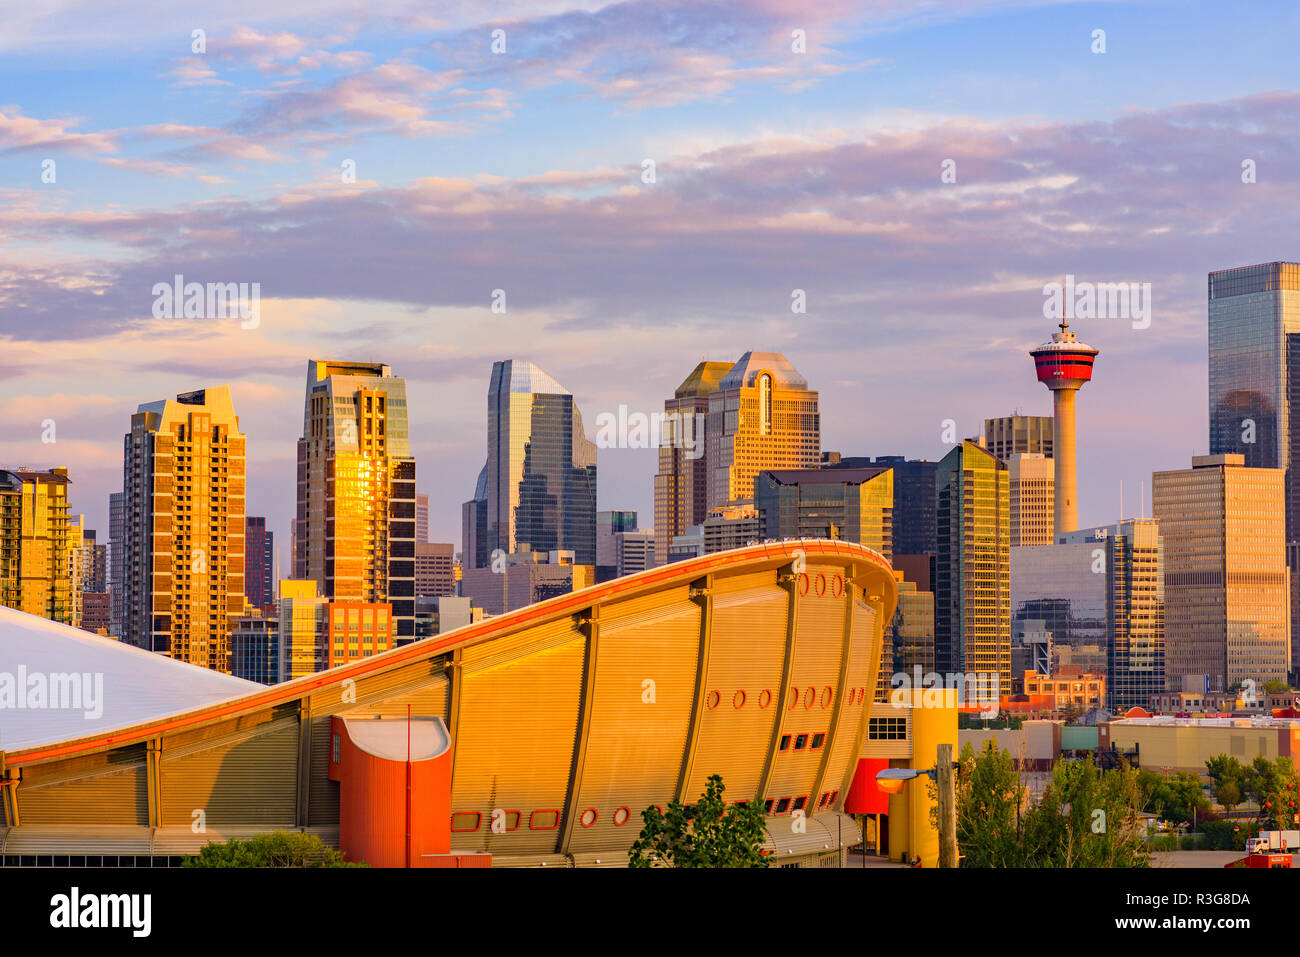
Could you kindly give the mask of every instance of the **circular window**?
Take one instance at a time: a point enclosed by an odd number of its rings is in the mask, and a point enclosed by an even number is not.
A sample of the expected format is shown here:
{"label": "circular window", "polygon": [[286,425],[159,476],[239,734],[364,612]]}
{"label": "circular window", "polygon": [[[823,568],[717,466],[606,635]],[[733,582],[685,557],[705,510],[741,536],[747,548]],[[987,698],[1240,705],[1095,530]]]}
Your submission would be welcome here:
{"label": "circular window", "polygon": [[733,707],[739,709],[743,707],[747,699],[746,693],[742,690],[737,690],[733,696]]}
{"label": "circular window", "polygon": [[707,706],[711,709],[715,709],[720,702],[720,693],[715,690],[710,692],[707,698]]}
{"label": "circular window", "polygon": [[821,704],[822,708],[827,708],[832,700],[833,694],[833,690],[830,686],[826,686],[823,690],[821,698]]}
{"label": "circular window", "polygon": [[767,689],[763,689],[759,694],[758,703],[760,708],[766,708],[770,705],[772,696],[771,691]]}
{"label": "circular window", "polygon": [[580,821],[583,828],[588,828],[594,825],[598,818],[598,814],[595,808],[588,808],[581,814]]}
{"label": "circular window", "polygon": [[810,585],[809,576],[805,573],[800,573],[798,577],[799,579],[799,591],[801,596],[805,596],[808,594]]}
{"label": "circular window", "polygon": [[793,710],[797,707],[800,695],[798,688],[792,686],[790,690],[789,704],[788,709]]}
{"label": "circular window", "polygon": [[630,811],[628,807],[624,806],[617,808],[613,815],[613,822],[615,826],[623,826],[628,820],[630,816]]}
{"label": "circular window", "polygon": [[838,574],[832,578],[832,596],[837,598],[842,596],[844,593],[844,581],[842,576]]}
{"label": "circular window", "polygon": [[826,577],[822,572],[817,575],[816,593],[818,597],[824,596],[826,591],[827,584]]}
{"label": "circular window", "polygon": [[806,689],[804,696],[804,708],[810,710],[816,700],[816,690],[812,686]]}

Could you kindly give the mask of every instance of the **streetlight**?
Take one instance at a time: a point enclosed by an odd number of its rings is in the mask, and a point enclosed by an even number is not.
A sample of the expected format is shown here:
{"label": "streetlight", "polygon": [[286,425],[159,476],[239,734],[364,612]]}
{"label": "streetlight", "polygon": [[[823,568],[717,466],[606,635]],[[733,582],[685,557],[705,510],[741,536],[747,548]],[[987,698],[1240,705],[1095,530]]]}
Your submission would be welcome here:
{"label": "streetlight", "polygon": [[878,787],[887,794],[902,794],[907,782],[923,775],[935,781],[938,794],[939,839],[940,843],[939,866],[945,868],[955,868],[957,863],[955,788],[953,746],[949,743],[940,743],[937,747],[936,766],[928,770],[893,768],[884,769],[877,773],[876,780]]}

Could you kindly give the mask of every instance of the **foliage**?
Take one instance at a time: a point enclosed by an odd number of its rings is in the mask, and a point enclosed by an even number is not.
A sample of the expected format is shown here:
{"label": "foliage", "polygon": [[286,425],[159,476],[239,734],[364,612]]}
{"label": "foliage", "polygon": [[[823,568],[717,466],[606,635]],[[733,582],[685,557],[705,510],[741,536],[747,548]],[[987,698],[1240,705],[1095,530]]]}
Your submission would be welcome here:
{"label": "foliage", "polygon": [[1142,795],[1142,809],[1176,823],[1192,823],[1210,811],[1212,805],[1204,795],[1201,780],[1197,775],[1187,772],[1178,772],[1167,778],[1152,770],[1143,770],[1138,773],[1138,780]]}
{"label": "foliage", "polygon": [[1289,685],[1285,682],[1274,679],[1265,682],[1264,689],[1267,693],[1274,694],[1280,694],[1285,693],[1291,690]]}
{"label": "foliage", "polygon": [[364,863],[347,862],[342,852],[326,846],[317,835],[286,831],[276,831],[244,839],[232,839],[225,843],[212,842],[205,845],[197,856],[189,856],[184,859],[183,866],[197,868],[278,868],[301,867],[366,867]]}
{"label": "foliage", "polygon": [[1241,802],[1241,793],[1239,785],[1234,780],[1225,780],[1218,784],[1214,791],[1216,800],[1231,814],[1233,809]]}
{"label": "foliage", "polygon": [[725,787],[720,775],[714,774],[708,778],[706,790],[699,803],[688,807],[674,800],[664,812],[652,805],[642,812],[643,829],[631,848],[629,867],[640,868],[656,866],[724,868],[770,866],[762,848],[767,837],[762,805],[755,801],[734,804],[728,807],[723,798]]}
{"label": "foliage", "polygon": [[957,800],[957,833],[962,867],[1145,867],[1150,864],[1138,815],[1141,798],[1136,772],[1127,768],[1099,771],[1090,760],[1056,762],[1052,778],[1039,802],[1031,805],[1010,754],[989,740],[978,754],[968,745],[961,753]]}

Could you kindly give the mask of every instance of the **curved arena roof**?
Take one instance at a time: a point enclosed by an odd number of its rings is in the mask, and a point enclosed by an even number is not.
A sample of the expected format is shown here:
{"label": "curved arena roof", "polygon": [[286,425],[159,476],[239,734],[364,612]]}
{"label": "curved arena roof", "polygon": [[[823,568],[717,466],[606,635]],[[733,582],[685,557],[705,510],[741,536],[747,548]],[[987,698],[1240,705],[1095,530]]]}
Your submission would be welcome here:
{"label": "curved arena roof", "polygon": [[[440,716],[450,732],[452,851],[490,851],[496,866],[618,864],[639,830],[639,811],[650,805],[697,798],[710,774],[722,774],[729,798],[772,801],[770,841],[776,852],[816,861],[834,833],[855,842],[856,824],[839,814],[862,744],[881,651],[883,626],[892,616],[897,589],[888,562],[871,550],[849,542],[807,540],[768,543],[688,560],[608,582],[294,681],[213,700],[195,700],[189,710],[0,751],[0,853],[7,855],[90,853],[87,847],[150,855],[192,853],[209,840],[282,828],[308,830],[337,841],[339,785],[328,778],[332,718]],[[517,824],[504,834],[481,825],[495,809],[505,809]],[[797,807],[808,815],[803,831],[790,827],[788,814]],[[208,829],[196,835],[189,825],[200,815]]]}

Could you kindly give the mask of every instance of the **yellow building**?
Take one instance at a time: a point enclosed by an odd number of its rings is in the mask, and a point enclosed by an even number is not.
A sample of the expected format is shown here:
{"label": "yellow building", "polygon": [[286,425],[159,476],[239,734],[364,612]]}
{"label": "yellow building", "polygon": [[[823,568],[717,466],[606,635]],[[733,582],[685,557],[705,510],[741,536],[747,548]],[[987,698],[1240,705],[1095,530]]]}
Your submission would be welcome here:
{"label": "yellow building", "polygon": [[72,590],[69,520],[67,498],[68,477],[66,468],[58,467],[44,472],[25,469],[0,470],[0,605],[68,624],[76,624]]}
{"label": "yellow building", "polygon": [[[840,866],[861,832],[842,808],[862,755],[884,625],[893,614],[896,585],[881,556],[854,543],[805,540],[762,544],[637,573],[272,687],[234,686],[223,695],[213,674],[187,679],[171,661],[167,687],[202,685],[160,704],[134,696],[109,697],[102,720],[88,731],[78,715],[54,724],[23,709],[0,710],[0,735],[9,743],[0,772],[0,842],[6,855],[87,854],[152,858],[156,867],[211,842],[293,827],[339,845],[343,799],[336,765],[338,718],[370,724],[404,740],[408,715],[446,728],[449,782],[437,825],[449,829],[452,854],[490,853],[493,866],[623,867],[647,806],[696,801],[713,773],[723,776],[728,801],[759,801],[767,813],[766,851],[777,866]],[[30,638],[54,671],[69,667],[91,637],[79,632],[76,646],[57,634]],[[107,641],[94,643],[97,670],[133,674],[154,662]],[[935,749],[926,715],[917,715],[916,767],[933,767]],[[915,844],[926,857],[928,819],[918,805]],[[907,745],[906,726],[900,736],[887,728],[891,750]],[[192,829],[194,808],[205,809],[206,832]],[[418,804],[410,812],[424,820],[431,805]]]}
{"label": "yellow building", "polygon": [[965,441],[942,459],[936,472],[936,519],[935,606],[936,668],[940,671],[997,675],[1003,687],[1010,689],[1010,583],[1009,486],[1007,465],[974,442]]}
{"label": "yellow building", "polygon": [[706,449],[709,477],[708,508],[753,498],[755,477],[764,469],[817,468],[820,456],[820,431],[817,392],[808,389],[807,382],[781,353],[751,351],[744,354],[719,382],[717,390],[709,396],[709,409],[706,421]]}
{"label": "yellow building", "polygon": [[1015,546],[1051,545],[1054,541],[1054,462],[1040,453],[1015,453],[1006,459],[1008,467],[1010,519],[1010,545]]}
{"label": "yellow building", "polygon": [[179,394],[176,399],[142,404],[134,415],[124,445],[125,556],[122,605],[124,640],[136,646],[226,673],[230,673],[232,619],[244,612],[245,497],[245,439],[234,411],[229,387],[223,386]]}
{"label": "yellow building", "polygon": [[667,564],[669,547],[674,537],[685,533],[690,527],[702,524],[707,516],[708,504],[704,422],[708,412],[709,398],[733,364],[728,362],[702,361],[664,404],[665,418],[659,450],[659,470],[654,479],[655,512],[654,517],[655,543],[655,565]]}
{"label": "yellow building", "polygon": [[410,453],[405,379],[392,375],[390,367],[384,364],[309,360],[306,380],[303,433],[298,442],[297,512],[294,529],[294,578],[316,580],[322,598],[392,604],[398,640],[414,640],[415,589],[416,465]]}
{"label": "yellow building", "polygon": [[1270,680],[1286,681],[1290,663],[1289,580],[1285,556],[1284,469],[1246,468],[1242,454],[1194,456],[1191,469],[1153,473],[1153,509],[1164,544],[1166,691],[1184,690],[1184,676],[1208,676],[1208,691],[1223,691],[1250,680],[1260,689]]}

